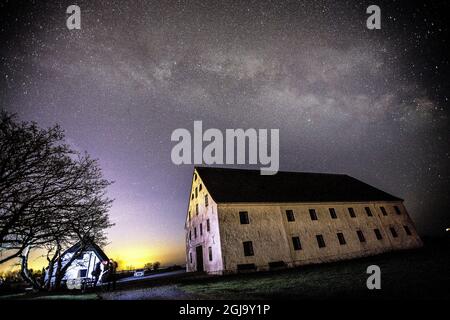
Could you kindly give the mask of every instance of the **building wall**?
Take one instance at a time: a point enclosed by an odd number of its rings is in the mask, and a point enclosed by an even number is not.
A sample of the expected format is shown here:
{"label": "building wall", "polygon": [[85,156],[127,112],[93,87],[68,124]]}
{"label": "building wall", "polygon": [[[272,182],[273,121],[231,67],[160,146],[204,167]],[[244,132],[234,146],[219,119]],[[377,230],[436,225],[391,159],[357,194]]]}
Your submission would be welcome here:
{"label": "building wall", "polygon": [[[68,280],[84,278],[93,278],[92,273],[94,270],[96,265],[100,260],[94,251],[89,250],[84,252],[82,257],[73,261],[71,265],[68,268],[62,280]],[[62,264],[65,265],[72,257],[73,253],[67,253],[63,258]],[[52,281],[54,281],[56,270],[56,265],[54,271],[53,269]],[[80,270],[86,270],[85,276],[83,278]]]}
{"label": "building wall", "polygon": [[[194,175],[191,191],[188,212],[185,223],[186,237],[186,271],[191,272],[198,271],[196,251],[196,247],[201,246],[203,254],[203,269],[209,273],[221,273],[223,269],[221,246],[217,210],[217,205],[210,196],[205,186],[199,176]],[[209,249],[211,247],[212,259],[209,259]],[[209,220],[210,230],[207,230],[207,220]],[[205,196],[208,196],[208,205],[206,206]],[[200,224],[203,228],[202,235],[200,232]],[[198,215],[196,211],[196,205],[198,205]],[[197,236],[195,236],[195,228],[197,231]]]}
{"label": "building wall", "polygon": [[[332,261],[365,256],[398,249],[419,248],[422,244],[414,225],[401,202],[373,202],[369,203],[309,203],[273,204],[218,204],[218,211],[219,226],[221,238],[223,258],[223,272],[235,272],[239,264],[255,264],[258,270],[266,270],[270,262],[282,261],[291,266]],[[244,256],[243,241],[252,241],[254,256]],[[248,211],[250,224],[240,224],[239,211]],[[293,236],[299,236],[302,248],[298,251],[294,250],[292,240]],[[293,210],[295,218],[294,222],[288,222],[285,210]],[[322,235],[326,246],[322,248],[318,246],[316,235]],[[337,235],[338,231],[344,234],[346,245],[340,245]],[[311,220],[309,209],[316,209],[317,220]],[[379,229],[383,240],[377,240],[374,232],[375,228]],[[365,242],[360,242],[357,233],[358,229],[363,232]],[[329,208],[334,208],[337,216],[336,220],[331,218]],[[395,228],[398,236],[393,238],[389,227]],[[356,217],[352,218],[348,211],[350,207],[354,209]],[[369,217],[364,208],[369,206],[373,216]],[[403,226],[407,226],[412,234],[408,236]],[[382,214],[380,207],[386,208],[387,216]],[[399,207],[400,215],[395,212],[394,205]]]}
{"label": "building wall", "polygon": [[[86,270],[86,276],[82,278],[93,278],[92,272],[95,268],[96,263],[100,261],[94,251],[85,251],[82,257],[73,261],[71,265],[67,270],[65,275],[64,280],[75,279],[81,278],[80,274],[80,270]],[[66,258],[69,260],[72,254],[68,254]]]}

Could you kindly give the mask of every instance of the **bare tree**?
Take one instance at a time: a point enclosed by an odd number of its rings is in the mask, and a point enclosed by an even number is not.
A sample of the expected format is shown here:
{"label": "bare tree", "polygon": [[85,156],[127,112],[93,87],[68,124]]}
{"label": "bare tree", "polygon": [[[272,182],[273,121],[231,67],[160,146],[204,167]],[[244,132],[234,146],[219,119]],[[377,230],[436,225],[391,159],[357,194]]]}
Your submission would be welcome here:
{"label": "bare tree", "polygon": [[149,270],[153,270],[153,263],[149,262],[150,263],[146,263],[144,266],[144,269]]}
{"label": "bare tree", "polygon": [[160,267],[160,265],[161,265],[159,261],[157,261],[153,263],[153,270],[157,271]]}
{"label": "bare tree", "polygon": [[[104,179],[97,162],[86,154],[80,154],[72,150],[64,142],[64,134],[59,126],[41,130],[35,123],[18,122],[10,115],[2,111],[0,115],[0,264],[15,258],[21,259],[21,273],[24,279],[35,287],[41,286],[28,271],[28,257],[31,249],[46,249],[49,266],[49,274],[55,274],[55,283],[58,287],[68,267],[91,242],[104,243],[106,239],[104,230],[111,226],[108,213],[112,200],[108,199],[105,190],[111,182]],[[63,262],[61,256],[64,250],[75,243],[80,243],[79,250],[72,257],[72,261]],[[50,287],[48,282],[44,287]]]}

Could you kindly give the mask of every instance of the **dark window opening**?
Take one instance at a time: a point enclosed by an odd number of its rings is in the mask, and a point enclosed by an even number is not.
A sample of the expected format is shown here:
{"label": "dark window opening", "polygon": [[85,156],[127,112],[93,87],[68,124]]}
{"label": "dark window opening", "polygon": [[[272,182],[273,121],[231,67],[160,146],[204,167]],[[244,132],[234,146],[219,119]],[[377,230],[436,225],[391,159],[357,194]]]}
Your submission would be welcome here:
{"label": "dark window opening", "polygon": [[365,207],[365,210],[367,214],[367,216],[372,217],[370,216],[374,216],[373,215],[370,208],[369,207]]}
{"label": "dark window opening", "polygon": [[203,227],[201,222],[199,227],[200,231],[200,236],[204,235],[203,234]]}
{"label": "dark window opening", "polygon": [[199,207],[197,203],[196,206],[195,211],[196,209],[196,215],[200,214],[199,213]]}
{"label": "dark window opening", "polygon": [[192,232],[190,229],[189,234],[189,240],[192,240]]}
{"label": "dark window opening", "polygon": [[206,224],[207,228],[207,232],[211,231],[210,230],[210,221],[211,220],[207,219]]}
{"label": "dark window opening", "polygon": [[212,247],[208,247],[209,262],[210,260],[211,262],[213,258],[212,253]]}
{"label": "dark window opening", "polygon": [[408,226],[404,225],[406,226],[403,226],[407,235],[410,235],[408,236],[412,235],[412,234]]}
{"label": "dark window opening", "polygon": [[346,241],[343,233],[337,233],[338,240],[340,244],[341,245],[345,245],[346,243]]}
{"label": "dark window opening", "polygon": [[205,195],[205,207],[208,207],[209,203],[208,195]]}
{"label": "dark window opening", "polygon": [[87,269],[80,269],[79,272],[79,277],[82,278],[86,277],[87,275]]}
{"label": "dark window opening", "polygon": [[253,271],[257,269],[255,264],[238,264],[237,266],[237,270],[240,271]]}
{"label": "dark window opening", "polygon": [[292,237],[292,239],[294,250],[302,250],[301,241],[300,243],[300,239],[297,235],[296,237]]}
{"label": "dark window opening", "polygon": [[309,209],[309,213],[311,218],[311,220],[318,220],[316,210],[314,209]]}
{"label": "dark window opening", "polygon": [[374,229],[374,232],[376,236],[377,240],[381,240],[382,239],[382,235],[379,229]]}
{"label": "dark window opening", "polygon": [[394,211],[395,209],[396,214],[401,215],[401,211],[399,207],[398,206],[394,206]]}
{"label": "dark window opening", "polygon": [[364,235],[362,231],[358,230],[357,233],[358,238],[360,242],[364,242],[366,241]]}
{"label": "dark window opening", "polygon": [[192,263],[192,254],[190,251],[189,255],[190,259],[190,263]]}
{"label": "dark window opening", "polygon": [[268,264],[270,269],[282,269],[287,267],[287,264],[283,261],[275,261],[273,262],[269,262]]}
{"label": "dark window opening", "polygon": [[247,211],[240,211],[239,213],[240,219],[240,223],[243,224],[249,224],[249,220],[248,213]]}
{"label": "dark window opening", "polygon": [[286,210],[287,221],[291,222],[295,221],[295,218],[293,210]]}
{"label": "dark window opening", "polygon": [[390,229],[391,233],[394,238],[398,237],[398,235],[394,227],[390,227]]}
{"label": "dark window opening", "polygon": [[194,238],[197,238],[197,229],[195,226],[194,231]]}
{"label": "dark window opening", "polygon": [[247,256],[253,256],[254,254],[254,252],[253,248],[252,241],[247,241],[243,242],[244,251],[244,255]]}
{"label": "dark window opening", "polygon": [[319,248],[322,248],[326,246],[325,243],[324,239],[322,235],[316,235],[316,237]]}
{"label": "dark window opening", "polygon": [[329,212],[332,219],[337,219],[337,215],[335,209],[336,208],[329,208]]}
{"label": "dark window opening", "polygon": [[385,208],[386,207],[380,207],[380,209],[383,215],[386,216],[387,216],[387,212]]}
{"label": "dark window opening", "polygon": [[355,218],[356,216],[355,212],[353,208],[348,208],[348,210],[350,217]]}
{"label": "dark window opening", "polygon": [[199,184],[199,191],[203,190],[202,189],[202,184]]}

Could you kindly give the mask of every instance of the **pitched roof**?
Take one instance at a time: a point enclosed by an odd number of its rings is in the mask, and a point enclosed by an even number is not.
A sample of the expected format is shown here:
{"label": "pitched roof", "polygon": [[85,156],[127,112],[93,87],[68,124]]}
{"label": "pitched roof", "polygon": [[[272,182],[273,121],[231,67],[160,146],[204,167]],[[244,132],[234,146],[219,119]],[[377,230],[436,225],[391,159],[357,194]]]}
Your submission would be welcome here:
{"label": "pitched roof", "polygon": [[[95,243],[91,243],[87,245],[84,251],[94,251],[101,260],[109,260],[109,259],[102,249],[96,244]],[[63,256],[68,253],[73,253],[78,252],[81,246],[81,242],[77,242],[77,243],[68,249],[63,253]]]}
{"label": "pitched roof", "polygon": [[403,201],[403,200],[347,175],[339,174],[294,172],[279,172],[274,175],[261,175],[259,170],[252,170],[206,167],[195,167],[198,173],[212,197],[217,203],[248,202],[264,202],[268,203],[281,202],[341,202],[354,201],[358,202],[371,201]]}

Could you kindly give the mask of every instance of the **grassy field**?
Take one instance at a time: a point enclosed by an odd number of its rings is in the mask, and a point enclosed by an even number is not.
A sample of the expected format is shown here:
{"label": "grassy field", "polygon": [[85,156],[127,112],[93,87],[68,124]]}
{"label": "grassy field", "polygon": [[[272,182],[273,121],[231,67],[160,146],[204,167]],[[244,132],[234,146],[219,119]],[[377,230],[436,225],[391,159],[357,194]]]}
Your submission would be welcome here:
{"label": "grassy field", "polygon": [[[450,241],[438,241],[428,242],[424,248],[418,250],[397,252],[371,257],[328,264],[314,265],[291,269],[260,273],[252,273],[222,276],[211,276],[200,274],[181,274],[176,276],[118,284],[118,290],[113,292],[67,293],[37,293],[0,296],[0,300],[5,299],[21,300],[26,299],[69,300],[101,299],[110,300],[185,299],[360,299],[450,299]],[[368,290],[366,286],[367,274],[367,267],[374,264],[381,268],[381,290]]]}
{"label": "grassy field", "polygon": [[[227,276],[189,283],[179,284],[180,289],[199,298],[210,299],[322,299],[335,298],[344,299],[348,298],[355,299],[377,298],[382,299],[450,299],[450,246],[434,244],[421,250],[398,252],[367,258],[330,264],[312,266],[269,273],[263,273]],[[381,290],[368,290],[366,286],[367,277],[366,270],[368,266],[374,264],[381,268]]]}

